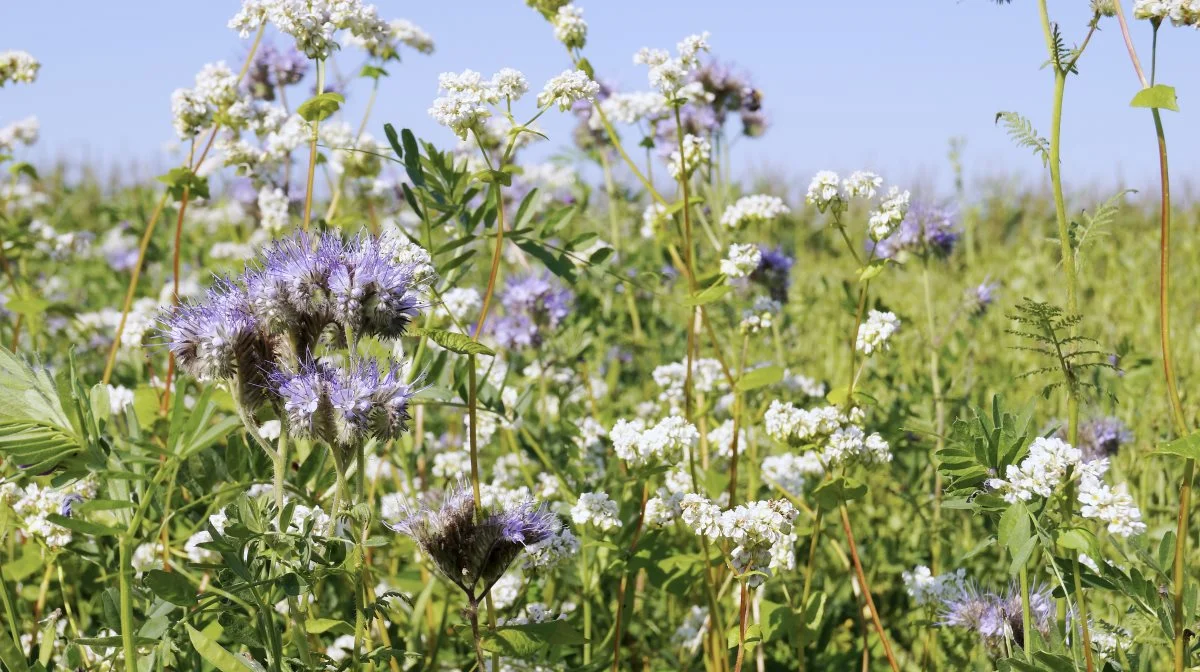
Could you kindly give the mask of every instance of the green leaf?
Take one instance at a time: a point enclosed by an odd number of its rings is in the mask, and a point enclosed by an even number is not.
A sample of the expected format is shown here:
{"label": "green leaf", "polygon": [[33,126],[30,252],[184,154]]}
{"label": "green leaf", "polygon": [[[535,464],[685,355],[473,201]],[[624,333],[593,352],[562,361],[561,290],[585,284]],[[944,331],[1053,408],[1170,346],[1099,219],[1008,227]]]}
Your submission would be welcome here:
{"label": "green leaf", "polygon": [[177,606],[186,607],[196,604],[198,600],[195,587],[183,576],[177,573],[172,573],[156,569],[148,571],[143,579],[143,583],[158,597]]}
{"label": "green leaf", "polygon": [[391,147],[398,158],[403,159],[404,153],[399,137],[394,127],[391,123],[384,123],[384,129],[385,135]]}
{"label": "green leaf", "polygon": [[483,650],[520,659],[535,659],[552,647],[580,645],[586,641],[580,632],[563,620],[557,620],[548,622],[499,627],[484,636]]}
{"label": "green leaf", "polygon": [[442,347],[458,354],[494,356],[494,351],[478,342],[463,334],[439,329],[422,329],[415,330],[415,335],[424,335]]}
{"label": "green leaf", "polygon": [[580,58],[576,64],[577,69],[583,71],[591,79],[595,79],[594,68],[586,58]]}
{"label": "green leaf", "polygon": [[813,490],[812,495],[821,506],[826,509],[833,509],[848,501],[861,498],[867,493],[868,489],[866,485],[842,476],[822,482],[818,487]]}
{"label": "green leaf", "polygon": [[160,182],[168,186],[168,192],[174,200],[181,201],[185,192],[193,196],[205,199],[210,197],[209,187],[207,178],[198,176],[190,168],[180,166],[172,169],[165,174],[155,178]]}
{"label": "green leaf", "polygon": [[694,306],[705,305],[720,299],[733,290],[731,286],[724,284],[716,284],[686,298],[683,303],[686,306]]}
{"label": "green leaf", "polygon": [[333,632],[343,634],[353,633],[354,629],[349,623],[338,619],[326,618],[319,618],[306,621],[305,626],[305,630],[310,634],[321,634],[327,632]]}
{"label": "green leaf", "polygon": [[47,521],[75,532],[92,536],[117,536],[121,534],[121,530],[96,523],[73,518],[69,518],[56,514],[49,514],[46,518]]}
{"label": "green leaf", "polygon": [[1160,84],[1143,89],[1136,94],[1130,103],[1131,107],[1164,109],[1179,112],[1175,88],[1171,86]]}
{"label": "green leaf", "polygon": [[4,668],[13,672],[27,672],[29,668],[24,655],[15,643],[11,639],[6,632],[3,636],[0,636],[0,662],[4,663]]}
{"label": "green leaf", "polygon": [[188,634],[193,646],[200,656],[221,672],[255,672],[254,668],[247,662],[227,650],[215,641],[202,632],[197,630],[190,625],[185,624]]}
{"label": "green leaf", "polygon": [[888,259],[876,259],[865,266],[857,269],[856,273],[860,283],[866,282],[874,278],[882,273],[886,267]]}
{"label": "green leaf", "polygon": [[309,122],[325,120],[338,111],[345,99],[342,95],[334,92],[326,92],[308,99],[297,108],[297,113],[304,119]]}
{"label": "green leaf", "polygon": [[1200,459],[1200,431],[1189,435],[1160,445],[1152,454],[1161,455],[1172,455],[1194,460]]}
{"label": "green leaf", "polygon": [[44,313],[51,303],[39,297],[29,296],[22,297],[15,297],[7,302],[5,307],[9,312],[22,314],[27,316],[35,316]]}
{"label": "green leaf", "polygon": [[403,159],[405,164],[406,173],[414,187],[421,188],[425,186],[424,173],[421,166],[421,158],[417,140],[411,130],[406,128],[401,130],[401,139],[404,151]]}
{"label": "green leaf", "polygon": [[389,73],[381,67],[369,64],[365,64],[360,71],[359,76],[366,78],[370,78],[378,80],[381,77],[386,77]]}
{"label": "green leaf", "polygon": [[779,382],[783,377],[784,371],[780,366],[772,365],[751,370],[742,376],[737,382],[735,387],[737,391],[745,392],[767,386]]}

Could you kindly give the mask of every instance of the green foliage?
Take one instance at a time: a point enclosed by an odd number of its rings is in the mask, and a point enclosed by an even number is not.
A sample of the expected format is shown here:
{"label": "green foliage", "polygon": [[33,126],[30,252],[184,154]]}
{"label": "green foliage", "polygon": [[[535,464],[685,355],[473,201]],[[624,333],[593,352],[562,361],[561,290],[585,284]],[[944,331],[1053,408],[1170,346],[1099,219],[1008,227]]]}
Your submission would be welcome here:
{"label": "green foliage", "polygon": [[1049,141],[1037,133],[1030,120],[1015,112],[1002,111],[995,114],[995,124],[1003,124],[1009,137],[1017,146],[1029,149],[1042,160],[1043,164],[1048,166],[1050,161],[1050,145]]}
{"label": "green foliage", "polygon": [[1026,371],[1020,377],[1044,377],[1054,373],[1057,379],[1047,383],[1042,387],[1042,396],[1048,398],[1053,391],[1065,388],[1071,396],[1079,397],[1102,390],[1099,384],[1085,378],[1083,374],[1094,369],[1116,369],[1108,359],[1109,353],[1091,346],[1098,343],[1095,339],[1074,333],[1082,320],[1082,316],[1066,314],[1062,309],[1048,303],[1025,298],[1008,317],[1019,325],[1019,329],[1011,329],[1007,332],[1033,344],[1012,346],[1038,355],[1052,363]]}

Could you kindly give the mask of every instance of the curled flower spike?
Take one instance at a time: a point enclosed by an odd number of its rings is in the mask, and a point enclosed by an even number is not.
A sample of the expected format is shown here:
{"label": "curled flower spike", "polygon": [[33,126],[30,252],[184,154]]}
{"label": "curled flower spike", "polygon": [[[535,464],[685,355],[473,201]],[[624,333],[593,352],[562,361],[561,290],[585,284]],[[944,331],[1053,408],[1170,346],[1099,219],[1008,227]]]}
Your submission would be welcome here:
{"label": "curled flower spike", "polygon": [[526,547],[536,545],[552,537],[561,525],[555,515],[529,501],[504,509],[483,512],[478,516],[471,491],[463,483],[445,493],[437,510],[424,507],[389,527],[414,539],[423,553],[446,579],[460,587],[473,602],[486,593]]}

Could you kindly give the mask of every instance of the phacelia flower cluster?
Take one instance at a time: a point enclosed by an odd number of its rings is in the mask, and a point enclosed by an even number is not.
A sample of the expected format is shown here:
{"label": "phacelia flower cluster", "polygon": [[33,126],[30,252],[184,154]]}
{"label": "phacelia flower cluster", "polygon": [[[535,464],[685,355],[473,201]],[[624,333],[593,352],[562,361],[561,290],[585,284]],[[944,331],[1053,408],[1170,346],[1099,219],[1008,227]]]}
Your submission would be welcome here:
{"label": "phacelia flower cluster", "polygon": [[[1003,594],[983,591],[973,584],[965,583],[959,590],[942,601],[942,624],[963,629],[976,634],[986,646],[999,650],[1008,641],[1015,642],[1017,646],[1023,646],[1025,639],[1023,625],[1021,591],[1016,585],[1012,586]],[[1031,624],[1045,638],[1054,626],[1056,618],[1056,607],[1050,591],[1046,589],[1032,588],[1029,597]]]}
{"label": "phacelia flower cluster", "polygon": [[424,555],[447,580],[461,588],[472,601],[481,598],[505,573],[513,561],[527,548],[533,549],[554,538],[561,528],[561,523],[555,515],[529,501],[508,508],[484,511],[478,515],[470,488],[459,486],[444,493],[438,510],[423,507],[391,526],[393,530],[405,534],[414,539]]}
{"label": "phacelia flower cluster", "polygon": [[516,349],[539,346],[549,334],[559,327],[570,314],[574,305],[574,293],[548,273],[542,273],[510,279],[499,299],[506,313],[491,323],[491,331],[498,344],[505,348]]}
{"label": "phacelia flower cluster", "polygon": [[917,204],[908,208],[898,227],[885,237],[875,241],[873,234],[869,248],[873,248],[876,258],[894,258],[903,253],[924,257],[943,258],[949,256],[960,236],[958,220],[950,210],[926,204]]}

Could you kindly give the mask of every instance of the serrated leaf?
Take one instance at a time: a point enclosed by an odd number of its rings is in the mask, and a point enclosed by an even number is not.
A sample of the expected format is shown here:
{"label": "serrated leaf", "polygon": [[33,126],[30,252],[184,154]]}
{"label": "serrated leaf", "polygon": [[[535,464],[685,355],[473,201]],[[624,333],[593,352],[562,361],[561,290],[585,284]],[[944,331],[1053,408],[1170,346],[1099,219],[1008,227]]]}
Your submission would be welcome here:
{"label": "serrated leaf", "polygon": [[325,92],[312,97],[300,105],[296,111],[307,122],[322,121],[328,118],[338,111],[344,102],[344,96],[334,92]]}
{"label": "serrated leaf", "polygon": [[1166,109],[1177,112],[1179,111],[1175,87],[1161,84],[1157,84],[1143,89],[1133,96],[1130,107]]}
{"label": "serrated leaf", "polygon": [[424,335],[442,347],[453,352],[466,355],[478,355],[495,356],[494,351],[478,342],[463,334],[439,329],[422,329],[415,330],[415,335]]}

